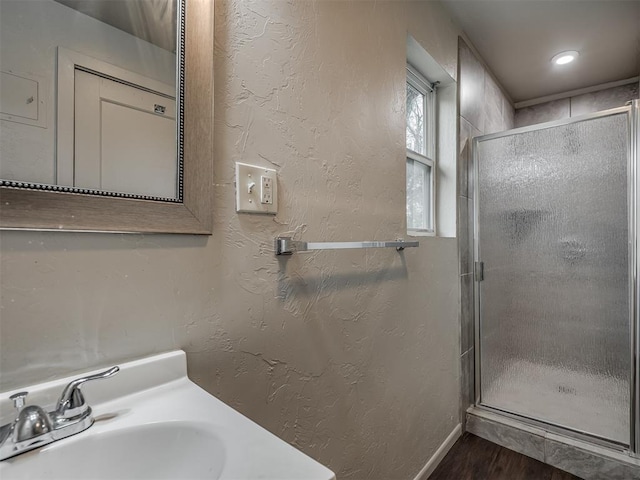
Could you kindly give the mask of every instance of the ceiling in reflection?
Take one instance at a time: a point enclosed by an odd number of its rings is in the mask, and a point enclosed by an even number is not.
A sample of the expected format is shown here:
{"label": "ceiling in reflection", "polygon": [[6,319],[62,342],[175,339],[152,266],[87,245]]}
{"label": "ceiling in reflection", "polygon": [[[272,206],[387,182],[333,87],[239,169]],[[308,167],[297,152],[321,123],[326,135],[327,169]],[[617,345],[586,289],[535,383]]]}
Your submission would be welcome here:
{"label": "ceiling in reflection", "polygon": [[143,1],[133,0],[54,0],[62,4],[151,43],[164,49],[176,53],[176,0],[147,0]]}

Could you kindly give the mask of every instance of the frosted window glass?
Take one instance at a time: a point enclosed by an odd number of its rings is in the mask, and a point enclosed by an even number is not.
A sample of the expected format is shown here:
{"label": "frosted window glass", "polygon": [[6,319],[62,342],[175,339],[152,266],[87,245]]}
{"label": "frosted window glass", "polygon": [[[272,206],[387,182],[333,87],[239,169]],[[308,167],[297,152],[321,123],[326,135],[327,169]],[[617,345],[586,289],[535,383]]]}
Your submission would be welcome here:
{"label": "frosted window glass", "polygon": [[627,188],[627,161],[628,121],[625,113],[482,141],[478,145],[479,242],[480,260],[484,262],[484,281],[480,282],[481,308],[481,400],[483,404],[543,421],[607,438],[625,444],[629,443],[630,351],[629,326]]}
{"label": "frosted window glass", "polygon": [[421,162],[408,158],[407,161],[407,228],[415,230],[432,230],[430,202],[431,196],[431,183],[432,167]]}

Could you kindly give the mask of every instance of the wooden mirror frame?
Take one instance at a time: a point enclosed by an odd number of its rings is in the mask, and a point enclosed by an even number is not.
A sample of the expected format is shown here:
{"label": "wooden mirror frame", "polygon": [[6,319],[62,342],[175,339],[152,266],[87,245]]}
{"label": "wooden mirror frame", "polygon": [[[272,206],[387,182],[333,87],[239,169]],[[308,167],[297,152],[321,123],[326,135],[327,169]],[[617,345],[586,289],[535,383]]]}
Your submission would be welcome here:
{"label": "wooden mirror frame", "polygon": [[0,229],[19,230],[88,231],[131,233],[163,233],[212,234],[213,140],[213,86],[214,0],[186,0],[185,18],[184,95],[183,138],[184,151],[183,170],[183,199],[182,203],[37,190],[18,189],[5,186],[0,186]]}

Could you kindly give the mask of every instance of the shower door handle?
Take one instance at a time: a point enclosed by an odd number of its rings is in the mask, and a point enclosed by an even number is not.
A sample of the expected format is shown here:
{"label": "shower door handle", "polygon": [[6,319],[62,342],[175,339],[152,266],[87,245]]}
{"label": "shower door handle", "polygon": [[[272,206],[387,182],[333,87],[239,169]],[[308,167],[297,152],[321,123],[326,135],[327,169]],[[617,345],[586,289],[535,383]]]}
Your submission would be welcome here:
{"label": "shower door handle", "polygon": [[475,262],[474,265],[475,280],[479,282],[484,280],[484,262]]}

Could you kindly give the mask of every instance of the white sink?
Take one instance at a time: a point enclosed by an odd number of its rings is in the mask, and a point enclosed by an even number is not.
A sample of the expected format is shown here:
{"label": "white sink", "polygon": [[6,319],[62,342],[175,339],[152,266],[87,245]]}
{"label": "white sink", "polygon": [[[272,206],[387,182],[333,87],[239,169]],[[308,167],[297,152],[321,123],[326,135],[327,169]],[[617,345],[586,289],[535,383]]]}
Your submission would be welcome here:
{"label": "white sink", "polygon": [[[335,480],[331,471],[262,428],[192,383],[186,376],[186,358],[184,352],[177,351],[119,365],[122,371],[114,377],[86,384],[83,388],[87,401],[92,407],[96,422],[89,429],[76,435],[0,462],[0,476],[1,480],[22,479],[224,479],[243,480],[260,479],[283,480]],[[29,391],[28,403],[50,407],[67,383],[80,374],[53,382],[24,388]],[[1,424],[8,422],[13,416],[8,398],[12,391],[0,394]]]}
{"label": "white sink", "polygon": [[181,422],[169,422],[125,428],[93,434],[86,430],[87,435],[78,434],[67,442],[62,441],[5,461],[2,470],[2,478],[31,479],[36,475],[48,479],[120,479],[129,478],[154,480],[187,478],[220,479],[225,463],[225,450],[223,441],[211,432],[193,423]]}

